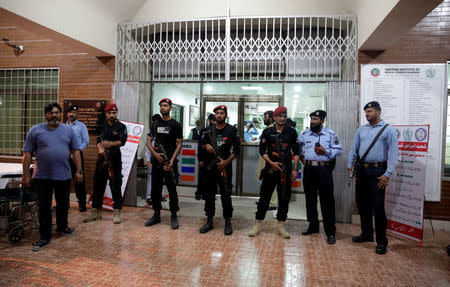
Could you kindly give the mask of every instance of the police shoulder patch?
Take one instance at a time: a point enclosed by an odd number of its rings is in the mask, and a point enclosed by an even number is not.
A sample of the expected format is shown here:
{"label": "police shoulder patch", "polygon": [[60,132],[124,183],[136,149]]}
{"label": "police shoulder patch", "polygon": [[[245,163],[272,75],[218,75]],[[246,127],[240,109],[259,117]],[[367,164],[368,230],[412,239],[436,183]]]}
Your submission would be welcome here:
{"label": "police shoulder patch", "polygon": [[334,144],[338,145],[339,144],[339,140],[337,136],[335,136],[334,139]]}

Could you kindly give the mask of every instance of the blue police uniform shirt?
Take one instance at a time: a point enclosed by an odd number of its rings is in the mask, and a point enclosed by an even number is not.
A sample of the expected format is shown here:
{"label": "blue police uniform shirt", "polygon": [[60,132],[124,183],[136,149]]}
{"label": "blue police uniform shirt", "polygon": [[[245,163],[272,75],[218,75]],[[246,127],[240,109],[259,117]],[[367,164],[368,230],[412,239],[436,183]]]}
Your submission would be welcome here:
{"label": "blue police uniform shirt", "polygon": [[80,150],[82,150],[82,151],[88,146],[89,142],[89,137],[88,130],[85,124],[77,120],[75,120],[73,124],[69,126],[69,122],[68,120],[65,124],[71,128],[74,131],[79,143],[80,143]]}
{"label": "blue police uniform shirt", "polygon": [[[306,130],[299,136],[300,148],[300,155],[304,155],[306,160],[326,161],[330,161],[338,156],[342,153],[342,148],[336,133],[332,130],[323,126],[321,130],[318,134],[310,130]],[[314,150],[315,145],[318,141],[326,150],[325,155],[321,155],[317,154]]]}
{"label": "blue police uniform shirt", "polygon": [[71,168],[69,163],[69,159],[71,154],[71,150],[80,150],[80,145],[74,131],[66,125],[61,124],[55,129],[50,129],[45,122],[32,127],[28,132],[23,150],[25,152],[35,153],[38,168],[37,169],[35,179],[66,180],[72,178]]}
{"label": "blue police uniform shirt", "polygon": [[[380,137],[369,152],[364,162],[388,162],[387,170],[384,174],[385,176],[390,178],[398,161],[398,141],[396,133],[393,127],[389,126],[383,131]],[[356,158],[356,152],[358,151],[360,157],[362,157],[378,133],[386,123],[382,119],[376,126],[370,126],[370,124],[365,124],[358,129],[355,135],[351,149],[349,153],[348,164],[349,168],[353,166],[353,163]]]}

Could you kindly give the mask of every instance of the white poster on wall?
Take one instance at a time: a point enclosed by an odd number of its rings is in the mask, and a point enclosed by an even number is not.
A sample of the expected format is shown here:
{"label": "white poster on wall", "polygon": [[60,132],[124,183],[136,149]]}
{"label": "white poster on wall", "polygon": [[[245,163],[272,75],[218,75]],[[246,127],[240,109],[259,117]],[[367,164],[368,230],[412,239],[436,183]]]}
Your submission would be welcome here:
{"label": "white poster on wall", "polygon": [[[361,110],[366,103],[372,101],[378,101],[382,109],[381,118],[391,125],[426,125],[430,126],[425,196],[428,201],[440,201],[441,184],[443,165],[443,156],[445,124],[445,118],[447,103],[447,83],[446,64],[378,64],[374,65],[361,65]],[[367,123],[363,112],[361,112],[361,124]]]}

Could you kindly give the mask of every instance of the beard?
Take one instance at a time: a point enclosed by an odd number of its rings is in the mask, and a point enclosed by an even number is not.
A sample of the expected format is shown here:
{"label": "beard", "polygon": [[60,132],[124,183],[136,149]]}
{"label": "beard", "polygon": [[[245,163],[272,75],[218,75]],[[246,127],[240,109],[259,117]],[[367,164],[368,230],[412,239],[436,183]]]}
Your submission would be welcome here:
{"label": "beard", "polygon": [[315,124],[310,124],[310,130],[314,132],[316,132],[320,131],[321,127],[321,124],[313,125]]}
{"label": "beard", "polygon": [[53,118],[47,119],[47,125],[50,127],[56,128],[59,124],[60,122],[60,118],[56,117],[51,117]]}
{"label": "beard", "polygon": [[218,118],[216,118],[216,123],[220,124],[224,123],[225,120]]}
{"label": "beard", "polygon": [[111,123],[115,123],[117,120],[117,118],[111,117],[107,120],[111,122]]}

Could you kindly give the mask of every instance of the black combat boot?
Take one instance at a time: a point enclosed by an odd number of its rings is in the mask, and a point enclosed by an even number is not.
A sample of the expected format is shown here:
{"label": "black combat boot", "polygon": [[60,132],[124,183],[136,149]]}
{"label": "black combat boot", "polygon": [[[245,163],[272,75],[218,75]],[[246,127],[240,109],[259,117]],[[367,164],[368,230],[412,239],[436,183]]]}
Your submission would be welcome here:
{"label": "black combat boot", "polygon": [[225,222],[224,233],[226,235],[230,235],[234,232],[233,231],[231,223],[231,219],[229,218],[225,218]]}
{"label": "black combat boot", "polygon": [[154,215],[150,219],[145,222],[145,226],[151,226],[157,224],[161,222],[160,213],[160,211],[155,211]]}
{"label": "black combat boot", "polygon": [[213,222],[213,217],[208,217],[207,220],[206,224],[200,228],[200,233],[206,233],[211,230],[214,229]]}
{"label": "black combat boot", "polygon": [[172,213],[171,216],[171,228],[173,229],[177,229],[179,228],[179,224],[177,219],[177,215],[176,213]]}

